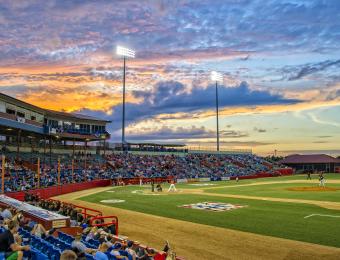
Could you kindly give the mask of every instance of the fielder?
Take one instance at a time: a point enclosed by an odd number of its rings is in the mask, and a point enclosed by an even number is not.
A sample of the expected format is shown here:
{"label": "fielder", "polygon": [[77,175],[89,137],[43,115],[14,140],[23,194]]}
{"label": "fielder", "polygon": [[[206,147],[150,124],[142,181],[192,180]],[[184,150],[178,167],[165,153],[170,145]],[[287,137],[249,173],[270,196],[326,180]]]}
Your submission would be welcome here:
{"label": "fielder", "polygon": [[168,190],[168,192],[172,191],[175,192],[178,190],[176,189],[174,180],[171,180],[171,184]]}
{"label": "fielder", "polygon": [[319,176],[319,186],[321,187],[325,187],[325,180],[322,172]]}

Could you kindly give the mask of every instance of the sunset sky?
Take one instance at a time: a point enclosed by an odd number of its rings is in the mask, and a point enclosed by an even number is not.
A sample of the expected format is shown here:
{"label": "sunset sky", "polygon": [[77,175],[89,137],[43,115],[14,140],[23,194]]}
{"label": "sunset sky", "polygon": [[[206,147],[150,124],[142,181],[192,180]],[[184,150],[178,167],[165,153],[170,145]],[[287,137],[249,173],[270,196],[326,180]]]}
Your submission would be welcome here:
{"label": "sunset sky", "polygon": [[109,130],[113,142],[120,141],[121,133],[122,77],[122,59],[115,55],[115,46],[119,44],[134,49],[136,53],[136,59],[127,61],[127,120],[126,141],[150,141],[166,143],[186,143],[191,145],[212,146],[215,141],[215,89],[209,77],[211,70],[223,73],[224,79],[219,88],[221,117],[220,123],[221,147],[226,148],[252,148],[255,153],[270,155],[275,149],[282,153],[321,151],[340,155],[340,0],[206,0],[92,1],[79,0],[75,1],[18,1],[0,1],[0,92],[7,94],[42,107],[70,112],[77,112],[112,120]]}

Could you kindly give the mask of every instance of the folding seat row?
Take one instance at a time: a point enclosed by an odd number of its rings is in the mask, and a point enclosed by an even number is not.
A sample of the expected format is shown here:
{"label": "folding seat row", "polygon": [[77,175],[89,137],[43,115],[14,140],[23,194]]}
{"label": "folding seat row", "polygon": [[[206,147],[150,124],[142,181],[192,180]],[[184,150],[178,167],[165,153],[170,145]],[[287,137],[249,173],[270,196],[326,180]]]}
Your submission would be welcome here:
{"label": "folding seat row", "polygon": [[56,247],[50,243],[40,238],[30,234],[30,232],[23,229],[19,229],[19,234],[23,237],[24,243],[24,244],[29,245],[33,251],[31,252],[38,251],[37,255],[43,259],[46,255],[46,259],[57,260],[60,258],[61,252],[60,248]]}
{"label": "folding seat row", "polygon": [[74,237],[71,236],[67,234],[60,231],[58,231],[58,238],[62,241],[66,242],[66,243],[70,244],[74,241]]}

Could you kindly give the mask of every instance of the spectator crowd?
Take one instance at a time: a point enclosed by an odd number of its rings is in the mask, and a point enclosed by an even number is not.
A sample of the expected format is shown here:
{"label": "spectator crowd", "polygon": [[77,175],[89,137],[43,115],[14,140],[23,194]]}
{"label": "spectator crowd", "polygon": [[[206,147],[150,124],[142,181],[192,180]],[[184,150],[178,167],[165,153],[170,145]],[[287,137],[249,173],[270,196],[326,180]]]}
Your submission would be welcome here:
{"label": "spectator crowd", "polygon": [[[171,252],[167,242],[163,251],[158,252],[152,248],[140,246],[139,242],[119,238],[115,233],[115,229],[108,225],[99,226],[95,225],[91,226],[89,219],[84,216],[81,211],[77,210],[76,206],[52,200],[45,200],[41,199],[36,195],[25,193],[25,199],[27,202],[48,210],[60,213],[71,218],[73,225],[81,227],[82,232],[78,232],[74,237],[64,233],[55,229],[47,230],[40,224],[28,218],[24,217],[22,212],[14,208],[6,207],[0,208],[0,259],[67,259],[77,259],[84,260],[91,259],[100,260],[119,259],[134,260],[138,259],[143,260],[165,260],[167,253]],[[95,224],[102,223],[98,220]]]}
{"label": "spectator crowd", "polygon": [[[173,176],[178,179],[183,178],[197,178],[208,177],[212,178],[225,177],[238,177],[271,171],[268,163],[261,158],[251,154],[229,154],[225,155],[203,154],[186,154],[185,156],[171,155],[144,155],[128,153],[114,153],[98,160],[98,157],[86,155],[86,163],[84,163],[85,158],[81,157],[80,163],[77,164],[72,173],[71,161],[69,156],[65,156],[61,159],[60,170],[60,184],[84,182],[100,179],[111,179],[122,178],[145,177],[149,178]],[[5,188],[5,192],[18,191],[24,191],[36,188],[38,177],[36,171],[22,163],[17,163],[14,158],[7,157],[6,161]],[[56,160],[50,165],[41,165],[40,176],[40,187],[49,187],[57,184],[58,178],[58,165]]]}
{"label": "spectator crowd", "polygon": [[119,178],[148,177],[148,178],[173,176],[176,178],[190,178],[213,177],[227,177],[251,175],[262,172],[267,172],[270,170],[261,158],[251,154],[233,155],[193,154],[188,154],[184,156],[166,155],[147,155],[125,154],[113,154],[106,157],[113,169],[111,176],[115,178]]}

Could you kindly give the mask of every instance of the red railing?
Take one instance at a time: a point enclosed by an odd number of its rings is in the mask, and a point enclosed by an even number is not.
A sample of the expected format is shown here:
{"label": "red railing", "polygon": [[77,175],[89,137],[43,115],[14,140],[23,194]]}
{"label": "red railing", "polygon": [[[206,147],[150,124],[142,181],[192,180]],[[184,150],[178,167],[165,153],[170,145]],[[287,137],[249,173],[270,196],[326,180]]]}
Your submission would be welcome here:
{"label": "red railing", "polygon": [[[115,235],[119,236],[118,235],[118,217],[116,216],[95,216],[97,217],[93,217],[90,221],[90,226],[95,226],[100,227],[104,226],[115,225]],[[94,223],[94,221],[99,220],[103,220],[105,219],[111,219],[111,221],[97,224]]]}

